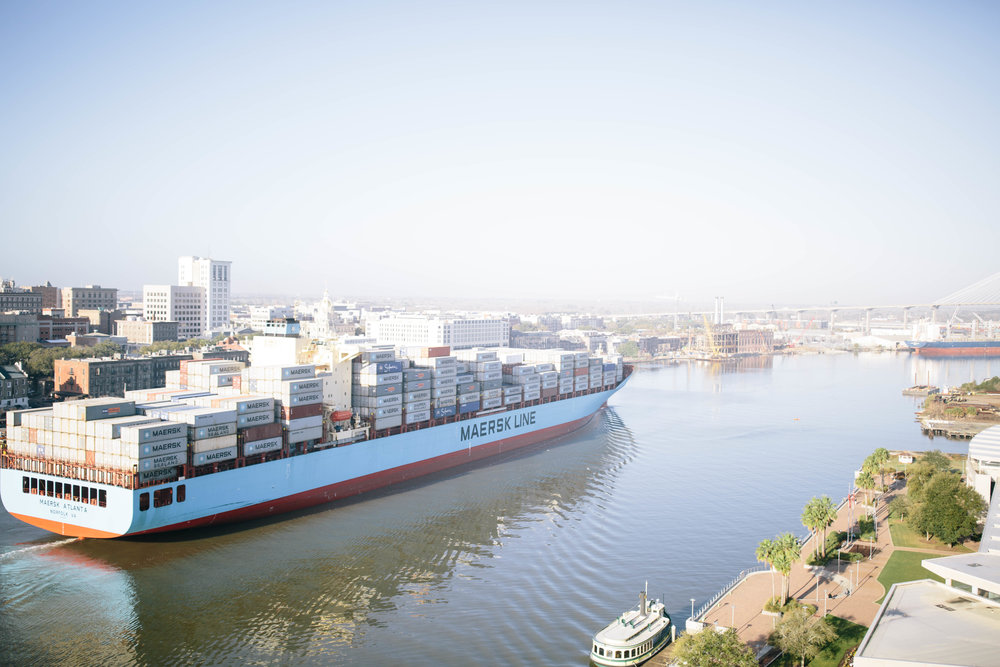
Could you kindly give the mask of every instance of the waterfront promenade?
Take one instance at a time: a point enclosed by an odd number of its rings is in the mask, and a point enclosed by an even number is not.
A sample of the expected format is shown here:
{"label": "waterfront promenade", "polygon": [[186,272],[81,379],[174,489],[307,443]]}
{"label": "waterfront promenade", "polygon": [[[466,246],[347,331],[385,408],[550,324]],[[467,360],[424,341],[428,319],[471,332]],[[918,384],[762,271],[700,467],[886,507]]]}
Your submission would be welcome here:
{"label": "waterfront promenade", "polygon": [[[877,578],[894,550],[888,523],[888,504],[896,495],[905,493],[903,482],[895,482],[877,503],[878,540],[874,543],[857,542],[852,549],[865,555],[865,559],[857,563],[838,562],[834,560],[825,567],[807,567],[804,561],[815,549],[821,534],[812,535],[802,547],[802,556],[791,570],[789,596],[817,607],[817,617],[829,613],[868,627],[874,619],[886,591]],[[765,645],[779,618],[763,612],[764,603],[780,591],[781,576],[778,572],[764,571],[750,574],[697,619],[707,626],[735,627],[742,640],[758,651]],[[838,509],[838,517],[828,531],[847,531],[852,519],[856,529],[857,518],[870,515],[870,506],[855,505],[852,513],[845,502]],[[924,552],[930,557],[937,555],[953,555],[954,551],[905,548],[909,550]]]}

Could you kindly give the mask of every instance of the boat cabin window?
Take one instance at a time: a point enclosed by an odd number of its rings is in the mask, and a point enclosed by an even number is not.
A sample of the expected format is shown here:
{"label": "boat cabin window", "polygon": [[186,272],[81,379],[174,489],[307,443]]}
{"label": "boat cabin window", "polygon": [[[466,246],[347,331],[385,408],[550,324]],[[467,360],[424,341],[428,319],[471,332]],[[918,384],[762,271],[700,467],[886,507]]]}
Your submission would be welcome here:
{"label": "boat cabin window", "polygon": [[46,495],[50,497],[54,496],[54,483],[50,480],[46,480]]}
{"label": "boat cabin window", "polygon": [[618,658],[622,658],[620,649],[615,652],[615,657]]}
{"label": "boat cabin window", "polygon": [[186,498],[186,485],[182,484],[177,487],[177,502],[184,502]]}
{"label": "boat cabin window", "polygon": [[98,503],[100,507],[107,507],[107,501],[106,490],[101,489],[103,490],[99,490],[99,501]]}
{"label": "boat cabin window", "polygon": [[61,482],[55,482],[55,497],[60,498],[62,498],[62,488],[63,486]]}
{"label": "boat cabin window", "polygon": [[149,509],[149,492],[145,492],[140,494],[139,501],[139,511],[145,511]]}
{"label": "boat cabin window", "polygon": [[26,476],[22,476],[22,493],[29,493],[30,487],[29,478]]}

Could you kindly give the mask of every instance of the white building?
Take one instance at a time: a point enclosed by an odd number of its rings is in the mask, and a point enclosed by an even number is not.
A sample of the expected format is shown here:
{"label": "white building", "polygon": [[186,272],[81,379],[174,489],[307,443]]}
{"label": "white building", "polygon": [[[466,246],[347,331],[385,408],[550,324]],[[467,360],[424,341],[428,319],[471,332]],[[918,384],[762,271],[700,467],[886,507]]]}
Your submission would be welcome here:
{"label": "white building", "polygon": [[273,320],[291,318],[295,316],[294,308],[289,306],[251,306],[249,310],[250,316],[250,327],[256,331],[263,331],[267,322]]}
{"label": "white building", "polygon": [[143,285],[143,319],[150,322],[173,321],[178,322],[178,338],[182,340],[202,336],[206,329],[206,321],[204,288],[199,286],[157,285]]}
{"label": "white building", "polygon": [[398,346],[449,346],[456,350],[477,347],[501,347],[509,345],[510,333],[510,324],[508,319],[489,318],[485,317],[451,318],[414,314],[389,313],[374,315],[366,321],[366,335],[375,339],[381,344],[390,344]]}
{"label": "white building", "polygon": [[208,334],[229,328],[230,324],[230,276],[231,262],[193,256],[185,256],[178,259],[178,284],[182,286],[196,286],[204,289],[204,310],[206,314],[206,328],[203,334]]}

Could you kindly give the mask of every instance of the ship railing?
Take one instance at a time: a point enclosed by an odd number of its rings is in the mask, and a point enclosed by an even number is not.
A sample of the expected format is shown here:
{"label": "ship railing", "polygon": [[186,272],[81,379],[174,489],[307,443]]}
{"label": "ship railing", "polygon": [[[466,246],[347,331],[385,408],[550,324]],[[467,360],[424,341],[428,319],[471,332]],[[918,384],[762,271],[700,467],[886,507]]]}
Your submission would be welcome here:
{"label": "ship railing", "polygon": [[704,604],[700,607],[692,617],[692,620],[698,620],[712,608],[722,598],[751,574],[768,571],[772,568],[768,565],[764,564],[742,570],[736,577],[729,582]]}
{"label": "ship railing", "polygon": [[4,452],[0,458],[0,467],[7,469],[25,472],[43,474],[93,483],[104,484],[130,489],[136,488],[137,475],[132,471],[93,466],[10,452]]}

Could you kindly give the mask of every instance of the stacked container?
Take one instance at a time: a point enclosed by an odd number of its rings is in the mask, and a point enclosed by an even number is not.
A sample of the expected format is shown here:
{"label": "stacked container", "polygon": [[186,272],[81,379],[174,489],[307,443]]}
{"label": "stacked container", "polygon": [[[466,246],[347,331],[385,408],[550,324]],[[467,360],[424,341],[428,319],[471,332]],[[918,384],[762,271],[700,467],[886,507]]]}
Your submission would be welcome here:
{"label": "stacked container", "polygon": [[235,383],[240,384],[241,374],[246,365],[241,362],[218,360],[199,360],[197,361],[188,361],[185,366],[186,374],[186,380],[182,379],[183,375],[179,370],[177,376],[179,384],[189,389],[202,389],[212,391],[222,388],[232,388]]}
{"label": "stacked container", "polygon": [[237,413],[235,409],[231,409],[196,406],[189,410],[174,411],[166,414],[166,420],[187,425],[186,435],[190,446],[191,457],[189,464],[196,466],[201,466],[234,459],[238,457],[237,438]]}
{"label": "stacked container", "polygon": [[[290,446],[314,443],[323,439],[323,380],[316,377],[314,364],[301,364],[290,366],[280,366],[250,367],[246,376],[245,390],[255,394],[267,395],[275,400],[274,411],[282,431],[283,445]],[[264,425],[247,418],[243,420],[246,426]]]}
{"label": "stacked container", "polygon": [[352,405],[354,412],[373,424],[377,430],[399,427],[403,422],[403,363],[396,360],[394,351],[390,349],[366,351],[352,363],[353,384],[352,393]]}

